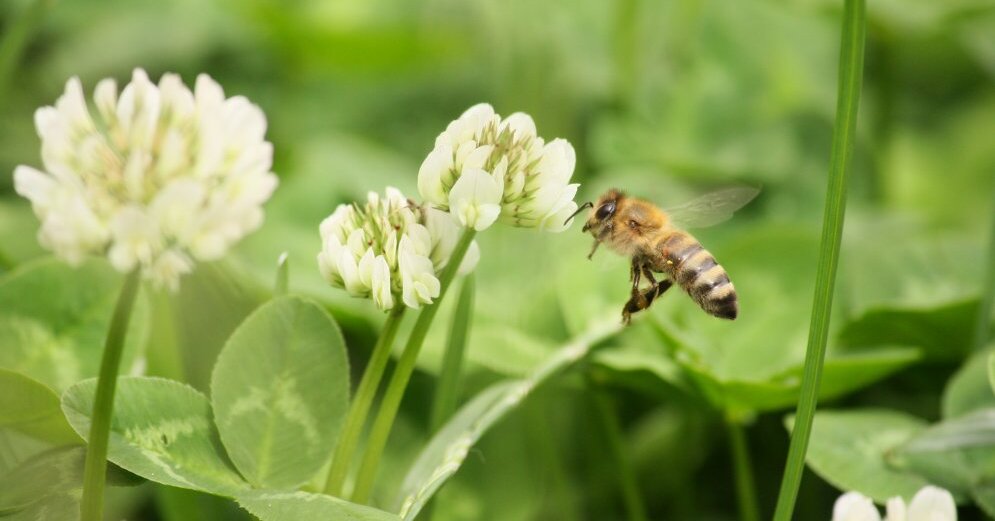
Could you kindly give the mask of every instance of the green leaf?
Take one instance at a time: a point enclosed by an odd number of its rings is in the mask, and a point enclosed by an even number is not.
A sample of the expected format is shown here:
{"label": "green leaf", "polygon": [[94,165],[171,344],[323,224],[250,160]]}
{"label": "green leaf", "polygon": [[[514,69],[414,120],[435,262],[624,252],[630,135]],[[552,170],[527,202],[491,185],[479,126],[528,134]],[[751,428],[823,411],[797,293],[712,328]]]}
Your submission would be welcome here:
{"label": "green leaf", "polygon": [[[248,487],[227,460],[211,418],[210,404],[205,396],[187,385],[166,379],[147,377],[120,377],[115,399],[108,454],[109,460],[127,470],[157,483],[207,492],[220,495],[232,496]],[[89,434],[96,383],[95,378],[78,383],[68,389],[62,397],[62,408],[72,427],[84,438]]]}
{"label": "green leaf", "polygon": [[[69,495],[78,499],[78,495],[82,488],[84,463],[86,451],[85,447],[77,445],[51,449],[36,455],[23,462],[10,472],[0,477],[0,513],[9,511],[22,510],[37,502],[54,502],[54,496]],[[114,465],[110,465],[107,470],[108,485],[129,486],[138,484],[143,481]]]}
{"label": "green leaf", "polygon": [[[77,381],[96,375],[105,338],[114,306],[122,283],[122,277],[104,262],[96,260],[87,261],[75,269],[51,257],[25,265],[0,280],[0,367],[26,374],[60,392]],[[126,338],[123,366],[125,370],[147,338],[148,314],[143,299],[138,299]]]}
{"label": "green leaf", "polygon": [[305,521],[320,520],[353,521],[399,521],[396,515],[369,507],[348,502],[331,496],[300,491],[295,492],[252,491],[239,494],[235,500],[244,508],[262,521]]}
{"label": "green leaf", "polygon": [[[652,328],[637,324],[625,330],[616,340],[618,346],[601,350],[593,357],[599,364],[614,371],[631,374],[652,375],[666,383],[699,395],[708,400],[715,408],[737,416],[747,416],[757,412],[777,410],[793,406],[798,400],[802,368],[800,364],[779,373],[756,379],[722,378],[715,374],[716,369],[698,358],[696,349],[661,327],[653,335]],[[886,348],[849,353],[840,353],[827,358],[819,394],[821,400],[838,397],[871,384],[911,364],[920,357],[919,349],[911,348]]]}
{"label": "green leaf", "polygon": [[995,407],[995,394],[989,381],[989,363],[991,352],[986,351],[973,355],[948,382],[942,398],[942,410],[944,418],[953,418],[976,410]]}
{"label": "green leaf", "polygon": [[988,375],[989,383],[994,393],[995,391],[995,352],[989,357],[988,370]]}
{"label": "green leaf", "polygon": [[529,376],[522,379],[501,381],[490,386],[478,394],[455,413],[424,448],[406,474],[400,492],[398,507],[401,516],[405,521],[414,519],[425,505],[447,480],[459,470],[471,447],[499,421],[518,406],[535,388],[587,355],[593,345],[618,331],[620,325],[614,321],[593,324],[587,332],[558,350]]}
{"label": "green leaf", "polygon": [[349,373],[344,341],[334,321],[320,306],[296,297],[280,297],[262,306],[236,329],[220,355],[212,377],[212,397],[216,420],[222,441],[236,466],[251,484],[259,487],[293,488],[308,481],[324,464],[332,451],[346,412],[349,396]]}
{"label": "green leaf", "polygon": [[0,369],[0,389],[4,389],[0,396],[0,427],[8,427],[56,445],[79,443],[80,439],[69,425],[62,413],[58,396],[46,386],[35,380],[16,372]]}
{"label": "green leaf", "polygon": [[920,307],[904,307],[898,304],[887,307],[872,308],[846,324],[840,334],[840,342],[850,346],[901,345],[922,347],[931,359],[960,359],[969,351],[974,322],[977,315],[978,299],[972,298],[926,308]]}
{"label": "green leaf", "polygon": [[[895,411],[867,409],[842,412],[818,412],[815,416],[806,461],[813,471],[840,490],[857,491],[881,503],[894,496],[910,497],[928,482],[917,475],[890,466],[887,460],[888,454],[925,428],[925,422],[918,418]],[[790,429],[794,419],[790,417],[787,421]]]}
{"label": "green leaf", "polygon": [[943,421],[930,427],[911,438],[894,452],[893,459],[895,464],[927,477],[930,481],[959,494],[966,494],[976,487],[995,481],[995,408],[988,408]]}

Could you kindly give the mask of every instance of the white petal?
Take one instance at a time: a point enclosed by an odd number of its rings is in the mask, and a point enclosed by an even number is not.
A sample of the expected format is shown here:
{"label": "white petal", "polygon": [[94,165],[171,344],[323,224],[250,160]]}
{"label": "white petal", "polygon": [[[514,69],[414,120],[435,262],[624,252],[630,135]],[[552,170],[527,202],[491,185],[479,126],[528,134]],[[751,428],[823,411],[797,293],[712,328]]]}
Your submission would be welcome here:
{"label": "white petal", "polygon": [[444,206],[448,204],[447,196],[443,182],[443,175],[452,168],[452,153],[451,148],[439,147],[429,153],[420,167],[418,175],[418,186],[419,192],[424,199],[433,204]]}
{"label": "white petal", "polygon": [[908,521],[955,521],[957,517],[956,505],[951,494],[946,490],[933,486],[927,486],[919,490],[909,503],[908,510]]}
{"label": "white petal", "polygon": [[900,497],[894,497],[887,500],[886,509],[887,514],[885,520],[886,521],[907,521],[906,506],[903,499]]}
{"label": "white petal", "polygon": [[23,165],[15,168],[14,175],[15,192],[31,201],[36,212],[42,217],[52,207],[58,185],[55,180],[46,174],[36,169]]}
{"label": "white petal", "polygon": [[873,503],[870,499],[856,492],[848,492],[837,499],[834,505],[832,521],[880,521],[880,515]]}
{"label": "white petal", "polygon": [[387,310],[393,308],[394,303],[392,294],[390,269],[384,257],[379,255],[375,260],[373,267],[372,288],[373,299],[378,308],[382,310]]}
{"label": "white petal", "polygon": [[193,267],[192,261],[185,255],[175,249],[171,249],[160,254],[153,264],[144,274],[157,287],[165,287],[175,293],[179,288],[179,281],[181,276],[191,271]]}
{"label": "white petal", "polygon": [[533,119],[527,114],[521,112],[517,112],[510,115],[504,120],[504,124],[509,128],[515,132],[516,138],[520,139],[526,137],[535,137],[537,134],[536,127]]}
{"label": "white petal", "polygon": [[478,231],[485,229],[491,225],[497,218],[500,212],[500,204],[503,188],[490,175],[479,169],[465,170],[450,192],[450,204],[451,210],[463,226],[471,227]]}

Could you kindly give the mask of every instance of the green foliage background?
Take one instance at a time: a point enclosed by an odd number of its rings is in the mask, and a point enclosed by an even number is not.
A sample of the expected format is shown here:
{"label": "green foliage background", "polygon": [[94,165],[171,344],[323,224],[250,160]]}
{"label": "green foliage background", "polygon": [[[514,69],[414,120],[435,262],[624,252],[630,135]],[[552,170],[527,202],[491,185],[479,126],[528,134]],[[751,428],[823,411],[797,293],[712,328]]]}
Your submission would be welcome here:
{"label": "green foliage background", "polygon": [[[383,318],[371,304],[327,287],[317,272],[318,223],[338,205],[392,185],[414,195],[417,169],[439,131],[471,104],[487,100],[502,114],[525,110],[535,118],[541,136],[569,138],[577,150],[582,201],[613,185],[668,206],[735,182],[763,186],[761,196],[731,221],[696,234],[727,268],[741,296],[741,317],[731,324],[706,317],[686,296],[672,292],[631,328],[610,334],[575,368],[550,378],[486,432],[433,504],[433,520],[624,519],[624,501],[599,396],[620,424],[623,445],[650,519],[727,520],[738,518],[726,425],[744,424],[762,513],[771,513],[788,445],[785,417],[795,404],[809,318],[835,97],[841,3],[822,0],[707,2],[696,0],[453,0],[405,1],[231,0],[7,0],[0,5],[0,171],[41,163],[32,112],[56,99],[68,77],[78,74],[89,92],[103,76],[125,81],[134,67],[144,67],[153,79],[174,70],[190,84],[201,71],[214,76],[229,94],[243,94],[266,111],[281,186],[267,208],[266,224],[222,263],[198,267],[176,297],[144,291],[126,355],[126,367],[144,347],[147,374],[184,381],[200,410],[234,396],[210,396],[218,353],[243,319],[270,297],[277,255],[290,253],[290,291],[314,299],[330,312],[342,330],[356,382]],[[954,425],[926,426],[945,419],[984,427],[995,401],[986,377],[987,354],[971,354],[989,255],[995,183],[995,6],[984,0],[869,0],[866,70],[830,346],[822,392],[827,412],[818,414],[797,519],[828,519],[838,488],[857,489],[878,499],[913,492],[926,479],[951,488],[966,503],[995,504],[994,494],[974,486],[995,475],[950,462],[992,461],[973,453],[952,458],[928,449]],[[77,452],[53,452],[35,434],[76,441],[54,410],[53,396],[96,374],[99,347],[120,279],[99,259],[74,272],[47,259],[34,238],[38,223],[5,174],[0,177],[0,395],[24,397],[46,414],[27,420],[0,396],[0,483],[38,453],[70,469]],[[587,262],[590,239],[575,229],[554,236],[496,226],[478,237],[482,250],[461,404],[496,381],[527,376],[555,352],[600,324],[613,324],[626,297],[626,261],[603,251]],[[430,404],[454,301],[450,295],[425,346],[391,440],[375,494],[377,507],[396,512],[399,492],[410,490],[408,471],[429,439]],[[111,490],[109,519],[250,519],[235,503],[204,494],[146,483]],[[340,404],[341,390],[331,383],[304,391]],[[264,478],[286,484],[307,479],[292,472]],[[961,519],[984,519],[980,508],[964,506]],[[242,506],[254,511],[266,498],[243,498]],[[66,289],[86,279],[84,295]],[[919,442],[897,446],[920,430]]]}

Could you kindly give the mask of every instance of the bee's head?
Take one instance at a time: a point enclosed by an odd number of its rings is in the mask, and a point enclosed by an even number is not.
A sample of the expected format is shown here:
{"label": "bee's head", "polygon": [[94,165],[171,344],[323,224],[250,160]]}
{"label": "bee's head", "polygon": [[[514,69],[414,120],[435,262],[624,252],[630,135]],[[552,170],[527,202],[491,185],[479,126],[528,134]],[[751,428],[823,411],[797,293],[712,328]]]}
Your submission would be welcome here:
{"label": "bee's head", "polygon": [[617,209],[618,202],[623,198],[623,194],[619,190],[611,189],[605,193],[594,203],[588,202],[580,206],[577,211],[568,220],[572,219],[575,215],[588,208],[590,209],[588,217],[581,231],[586,232],[590,231],[596,236],[598,236],[603,227],[609,223],[614,216]]}

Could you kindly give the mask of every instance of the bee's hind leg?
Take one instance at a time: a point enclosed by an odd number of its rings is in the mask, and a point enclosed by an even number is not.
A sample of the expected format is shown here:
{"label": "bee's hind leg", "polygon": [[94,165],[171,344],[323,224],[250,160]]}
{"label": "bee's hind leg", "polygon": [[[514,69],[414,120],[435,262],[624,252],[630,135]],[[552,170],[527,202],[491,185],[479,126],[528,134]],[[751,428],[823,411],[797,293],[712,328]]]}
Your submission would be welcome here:
{"label": "bee's hind leg", "polygon": [[653,301],[669,289],[672,285],[672,280],[666,279],[655,284],[644,292],[636,292],[625,305],[622,312],[623,319],[623,323],[627,325],[631,322],[631,314],[646,309],[651,305]]}

